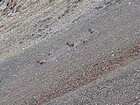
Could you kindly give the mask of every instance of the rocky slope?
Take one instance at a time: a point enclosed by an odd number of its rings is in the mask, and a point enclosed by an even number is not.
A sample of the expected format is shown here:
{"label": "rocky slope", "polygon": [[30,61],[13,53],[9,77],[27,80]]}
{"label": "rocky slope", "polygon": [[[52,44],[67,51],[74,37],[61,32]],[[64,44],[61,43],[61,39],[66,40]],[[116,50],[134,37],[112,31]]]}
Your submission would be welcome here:
{"label": "rocky slope", "polygon": [[140,0],[64,0],[1,0],[0,3],[0,105],[139,105],[140,103],[140,48]]}

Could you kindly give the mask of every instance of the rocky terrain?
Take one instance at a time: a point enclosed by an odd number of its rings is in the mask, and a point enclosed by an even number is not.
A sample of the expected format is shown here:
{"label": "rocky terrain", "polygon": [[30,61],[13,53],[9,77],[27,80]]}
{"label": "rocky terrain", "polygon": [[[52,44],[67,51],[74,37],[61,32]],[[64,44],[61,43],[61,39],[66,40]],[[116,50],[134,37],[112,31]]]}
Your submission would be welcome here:
{"label": "rocky terrain", "polygon": [[0,0],[0,105],[140,105],[140,0]]}

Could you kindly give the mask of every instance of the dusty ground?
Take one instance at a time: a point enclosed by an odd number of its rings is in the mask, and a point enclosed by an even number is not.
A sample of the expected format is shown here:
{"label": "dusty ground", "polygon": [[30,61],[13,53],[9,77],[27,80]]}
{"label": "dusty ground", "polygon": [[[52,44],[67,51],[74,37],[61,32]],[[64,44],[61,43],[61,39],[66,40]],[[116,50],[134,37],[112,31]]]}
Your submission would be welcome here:
{"label": "dusty ground", "polygon": [[140,103],[140,0],[64,0],[1,0],[0,3],[0,105],[139,105]]}

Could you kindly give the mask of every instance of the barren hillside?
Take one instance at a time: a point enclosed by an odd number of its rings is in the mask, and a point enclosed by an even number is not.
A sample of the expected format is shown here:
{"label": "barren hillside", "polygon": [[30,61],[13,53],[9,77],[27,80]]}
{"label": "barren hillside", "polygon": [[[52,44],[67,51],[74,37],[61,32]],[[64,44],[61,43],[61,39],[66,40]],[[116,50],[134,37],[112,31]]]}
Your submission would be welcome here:
{"label": "barren hillside", "polygon": [[0,105],[139,105],[140,103],[140,0],[0,0]]}

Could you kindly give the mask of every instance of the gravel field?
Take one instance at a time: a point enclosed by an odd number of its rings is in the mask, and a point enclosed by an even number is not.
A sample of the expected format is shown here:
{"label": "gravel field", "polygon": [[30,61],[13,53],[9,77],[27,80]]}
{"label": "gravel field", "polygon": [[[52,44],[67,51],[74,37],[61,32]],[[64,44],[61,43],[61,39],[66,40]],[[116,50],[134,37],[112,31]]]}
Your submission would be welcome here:
{"label": "gravel field", "polygon": [[140,0],[0,0],[0,105],[140,105]]}

